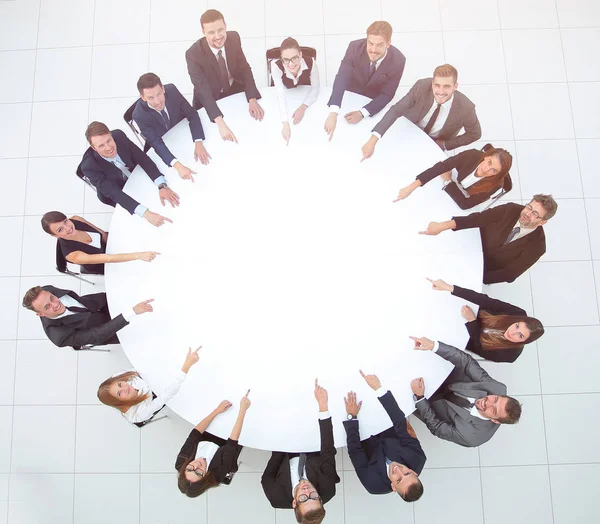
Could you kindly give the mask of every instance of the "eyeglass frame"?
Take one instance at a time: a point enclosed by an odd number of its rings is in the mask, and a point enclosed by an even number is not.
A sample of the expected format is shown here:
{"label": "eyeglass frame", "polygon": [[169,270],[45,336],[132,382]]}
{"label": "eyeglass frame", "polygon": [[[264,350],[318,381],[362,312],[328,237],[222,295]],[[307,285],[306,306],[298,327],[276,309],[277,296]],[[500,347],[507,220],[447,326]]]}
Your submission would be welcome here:
{"label": "eyeglass frame", "polygon": [[[191,466],[188,464],[185,469],[186,472],[194,472],[195,475],[200,479],[201,479],[204,477],[204,473],[202,473],[202,471],[197,468],[192,466],[194,468],[192,469],[187,469]],[[199,474],[198,475],[198,470],[201,473]]]}
{"label": "eyeglass frame", "polygon": [[294,56],[288,59],[289,58],[281,58],[283,64],[286,65],[295,64],[301,57],[299,53],[298,55],[294,55]]}
{"label": "eyeglass frame", "polygon": [[529,203],[524,206],[528,211],[530,211],[533,216],[537,219],[547,220],[546,219],[545,217],[542,218],[536,210],[534,210],[530,203]]}
{"label": "eyeglass frame", "polygon": [[[297,497],[297,503],[300,504],[304,503],[310,500],[321,500],[321,498],[316,490],[311,492],[308,495],[302,494]],[[301,497],[308,497],[304,500],[300,500]],[[311,496],[316,493],[316,497]]]}

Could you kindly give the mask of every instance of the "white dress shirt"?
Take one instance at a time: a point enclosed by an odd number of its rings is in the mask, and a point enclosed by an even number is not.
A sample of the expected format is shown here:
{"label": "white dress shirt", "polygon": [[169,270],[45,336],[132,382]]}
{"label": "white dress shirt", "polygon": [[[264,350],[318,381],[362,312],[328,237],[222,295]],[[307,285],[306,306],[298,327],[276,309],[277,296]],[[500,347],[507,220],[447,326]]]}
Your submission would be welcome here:
{"label": "white dress shirt", "polygon": [[[453,102],[453,94],[451,98],[441,105],[439,114],[429,133],[432,138],[437,138],[447,119]],[[422,120],[417,125],[422,129],[424,129],[435,111],[438,105],[434,98],[433,104]]]}
{"label": "white dress shirt", "polygon": [[204,458],[206,459],[207,469],[219,448],[218,444],[208,441],[203,441],[198,444],[195,459]]}
{"label": "white dress shirt", "polygon": [[228,74],[228,79],[229,85],[230,87],[233,81],[233,78],[231,74],[227,65],[227,61],[225,48],[224,44],[223,47],[219,49],[213,48],[213,47],[209,45],[210,50],[212,51],[215,56],[218,62],[218,54],[220,50],[222,53],[223,58],[225,61],[226,66]]}
{"label": "white dress shirt", "polygon": [[512,228],[519,227],[520,231],[511,239],[511,243],[518,239],[523,237],[534,231],[537,228],[524,228],[524,227],[520,225],[518,219],[514,227]]}
{"label": "white dress shirt", "polygon": [[91,243],[87,244],[98,249],[101,249],[101,237],[100,233],[96,232],[87,232],[91,239]]}
{"label": "white dress shirt", "polygon": [[[282,122],[288,122],[289,118],[286,101],[286,95],[287,89],[283,83],[282,78],[284,74],[289,79],[293,81],[294,85],[297,85],[301,75],[308,67],[303,57],[300,64],[300,68],[296,77],[288,71],[284,64],[285,74],[277,65],[273,59],[270,63],[271,76],[277,93],[281,118]],[[310,88],[302,103],[308,106],[312,105],[316,100],[318,96],[320,85],[318,68],[315,60],[313,60],[312,67],[310,74]]]}

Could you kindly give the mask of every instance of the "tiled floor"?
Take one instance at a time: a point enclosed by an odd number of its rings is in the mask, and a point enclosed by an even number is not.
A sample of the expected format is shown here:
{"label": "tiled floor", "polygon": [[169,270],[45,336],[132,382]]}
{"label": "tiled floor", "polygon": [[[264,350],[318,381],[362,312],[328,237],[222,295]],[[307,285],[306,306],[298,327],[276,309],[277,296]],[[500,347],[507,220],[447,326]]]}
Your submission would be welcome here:
{"label": "tiled floor", "polygon": [[264,51],[290,34],[319,51],[321,76],[330,84],[349,40],[360,37],[371,20],[387,18],[395,29],[394,42],[409,58],[398,95],[445,60],[459,68],[461,88],[477,105],[485,140],[509,149],[515,157],[513,200],[527,200],[536,192],[552,192],[560,203],[559,215],[547,225],[548,254],[517,282],[493,286],[491,294],[523,306],[545,323],[548,332],[513,365],[486,363],[485,367],[524,403],[522,423],[500,431],[491,442],[477,449],[464,449],[433,438],[418,421],[413,424],[430,459],[422,476],[426,491],[422,501],[408,506],[393,496],[368,496],[358,481],[344,450],[337,455],[342,479],[337,496],[327,507],[329,524],[383,522],[464,524],[477,523],[595,524],[600,522],[599,479],[600,339],[598,296],[600,289],[600,186],[597,160],[600,149],[600,111],[596,102],[600,79],[600,1],[591,0],[307,0],[300,3],[282,0],[0,0],[0,175],[4,196],[0,212],[0,297],[0,524],[104,524],[117,519],[127,523],[160,524],[189,521],[214,524],[293,523],[292,512],[272,510],[258,483],[267,455],[253,450],[244,450],[241,469],[233,484],[191,501],[179,494],[171,466],[190,426],[173,414],[141,431],[124,423],[116,413],[98,404],[94,388],[104,377],[128,364],[119,348],[108,354],[75,352],[56,348],[45,339],[36,318],[18,306],[24,290],[42,281],[89,292],[89,286],[55,274],[52,241],[39,230],[39,215],[52,208],[93,217],[95,223],[108,224],[110,210],[74,179],[73,169],[86,146],[82,133],[89,120],[101,119],[111,127],[123,127],[122,112],[136,98],[136,77],[149,69],[191,94],[183,52],[200,34],[198,19],[207,6],[222,9],[231,28],[239,31],[259,86],[265,85]]}

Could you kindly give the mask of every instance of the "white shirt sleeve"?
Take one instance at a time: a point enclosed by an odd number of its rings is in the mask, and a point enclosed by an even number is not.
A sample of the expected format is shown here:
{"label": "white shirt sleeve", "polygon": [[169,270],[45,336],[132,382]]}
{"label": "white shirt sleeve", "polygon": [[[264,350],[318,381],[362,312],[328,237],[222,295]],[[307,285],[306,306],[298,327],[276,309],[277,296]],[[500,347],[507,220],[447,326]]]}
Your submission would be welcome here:
{"label": "white shirt sleeve", "polygon": [[324,412],[319,412],[319,420],[325,420],[331,417],[329,411],[322,411]]}
{"label": "white shirt sleeve", "polygon": [[439,343],[438,341],[434,341],[434,345],[432,350],[433,352],[437,352],[439,348]]}
{"label": "white shirt sleeve", "polygon": [[271,75],[277,95],[279,106],[281,121],[284,122],[288,122],[289,119],[287,111],[286,94],[287,90],[283,83],[282,79],[283,73],[277,65],[276,66],[275,60],[270,61]]}
{"label": "white shirt sleeve", "polygon": [[330,113],[332,113],[339,114],[340,108],[340,106],[334,105],[330,105],[329,108]]}
{"label": "white shirt sleeve", "polygon": [[316,60],[313,60],[312,69],[311,68],[310,79],[311,84],[309,91],[304,99],[303,103],[309,107],[315,102],[318,96],[320,87],[320,82],[319,73],[317,65]]}
{"label": "white shirt sleeve", "polygon": [[386,388],[383,385],[375,391],[377,397],[381,397],[387,393],[388,389]]}

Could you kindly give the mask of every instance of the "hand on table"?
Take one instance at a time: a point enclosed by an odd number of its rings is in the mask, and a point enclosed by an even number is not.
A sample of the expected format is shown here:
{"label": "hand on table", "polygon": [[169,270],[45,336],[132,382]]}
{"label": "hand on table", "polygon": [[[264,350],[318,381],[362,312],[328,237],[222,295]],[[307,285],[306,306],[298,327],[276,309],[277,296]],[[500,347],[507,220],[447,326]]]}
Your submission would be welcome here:
{"label": "hand on table", "polygon": [[329,136],[329,140],[330,142],[333,137],[333,135],[336,128],[338,114],[333,112],[330,112],[325,122],[324,128],[326,132]]}
{"label": "hand on table", "polygon": [[352,391],[347,393],[347,397],[344,397],[345,406],[347,414],[350,414],[354,416],[357,416],[360,410],[362,405],[362,401],[357,403],[356,393]]}
{"label": "hand on table", "polygon": [[476,315],[471,307],[467,305],[463,305],[461,309],[461,315],[469,322],[476,320]]}
{"label": "hand on table", "polygon": [[375,150],[376,143],[378,138],[374,136],[370,136],[372,137],[365,143],[361,149],[363,155],[361,161],[362,162],[367,159],[371,158]]}
{"label": "hand on table", "polygon": [[181,178],[185,180],[192,180],[194,183],[194,179],[193,175],[197,173],[194,171],[177,161],[173,166],[178,173],[180,177]]}
{"label": "hand on table", "polygon": [[315,385],[314,394],[319,406],[319,411],[328,411],[328,394],[327,390],[318,384],[318,377],[315,380]]}
{"label": "hand on table", "polygon": [[220,414],[223,413],[229,409],[232,405],[228,400],[223,400],[217,407],[215,411]]}
{"label": "hand on table", "polygon": [[166,222],[172,223],[172,220],[159,214],[153,212],[149,210],[146,210],[143,216],[147,221],[156,227],[160,227]]}
{"label": "hand on table", "polygon": [[425,386],[424,381],[422,377],[418,378],[413,379],[410,384],[412,392],[416,395],[422,397],[420,396],[424,396],[424,392]]}
{"label": "hand on table", "polygon": [[283,137],[286,142],[286,145],[289,145],[289,141],[291,136],[291,131],[290,127],[289,122],[284,122],[282,127],[282,131],[281,133]]}
{"label": "hand on table", "polygon": [[435,290],[442,291],[447,291],[452,292],[454,286],[448,284],[444,281],[440,279],[434,280],[427,277],[426,276],[426,280],[427,280],[432,284],[432,288]]}
{"label": "hand on table", "polygon": [[218,124],[218,126],[220,135],[223,140],[238,143],[238,141],[233,133],[227,125],[222,121]]}
{"label": "hand on table", "polygon": [[373,374],[365,375],[363,371],[359,370],[360,373],[370,387],[375,391],[381,387],[381,385],[380,381],[377,376]]}
{"label": "hand on table", "polygon": [[147,262],[151,262],[156,256],[161,254],[158,252],[150,251],[146,251],[144,252],[140,252],[136,253],[137,257],[136,257],[138,260],[142,260]]}
{"label": "hand on table", "polygon": [[151,312],[153,311],[153,307],[150,303],[155,300],[153,299],[149,299],[139,303],[133,307],[133,310],[136,315],[140,315],[144,313]]}
{"label": "hand on table", "polygon": [[432,350],[434,347],[434,342],[431,340],[425,337],[416,337],[410,336],[409,338],[413,340],[415,344],[413,349],[418,350]]}
{"label": "hand on table", "polygon": [[264,111],[258,102],[255,98],[253,98],[249,100],[249,112],[250,114],[255,120],[262,121],[262,120],[264,116]]}
{"label": "hand on table", "polygon": [[208,165],[212,157],[207,151],[204,146],[202,141],[197,141],[199,142],[195,142],[194,149],[194,159],[196,162],[200,161],[204,165]]}
{"label": "hand on table", "polygon": [[301,104],[292,115],[293,123],[295,125],[299,124],[303,118],[307,107],[305,104]]}
{"label": "hand on table", "polygon": [[395,200],[393,201],[394,203],[405,199],[409,197],[414,190],[415,189],[411,184],[399,190],[399,192]]}
{"label": "hand on table", "polygon": [[173,207],[178,207],[180,202],[179,200],[179,196],[172,190],[168,187],[159,190],[159,197],[161,202],[164,207],[167,200]]}
{"label": "hand on table", "polygon": [[344,115],[344,117],[348,123],[353,124],[355,124],[361,121],[364,117],[361,111],[353,111],[348,113]]}
{"label": "hand on table", "polygon": [[198,352],[203,346],[199,346],[197,349],[193,350],[189,348],[187,353],[186,358],[182,367],[182,371],[187,374],[189,370],[193,365],[199,361],[199,357]]}

